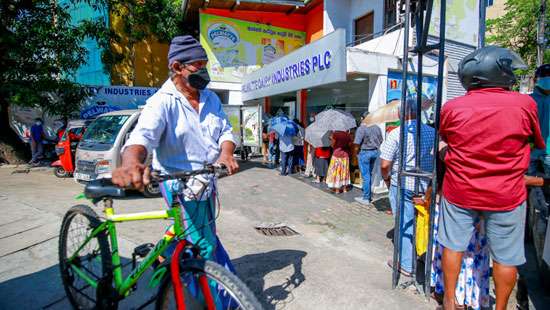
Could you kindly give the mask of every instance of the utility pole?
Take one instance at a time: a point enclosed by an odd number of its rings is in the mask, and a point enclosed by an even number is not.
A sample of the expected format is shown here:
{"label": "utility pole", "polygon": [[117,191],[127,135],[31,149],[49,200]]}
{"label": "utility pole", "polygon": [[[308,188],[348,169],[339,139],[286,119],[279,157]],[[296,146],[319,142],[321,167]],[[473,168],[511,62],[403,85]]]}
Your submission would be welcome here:
{"label": "utility pole", "polygon": [[541,0],[539,19],[538,21],[537,42],[537,66],[539,66],[543,64],[544,52],[546,45],[545,31],[545,27],[546,19],[545,21],[546,13],[546,0]]}
{"label": "utility pole", "polygon": [[480,0],[479,3],[479,23],[478,44],[478,48],[481,48],[485,46],[485,41],[486,21],[486,14],[487,0]]}

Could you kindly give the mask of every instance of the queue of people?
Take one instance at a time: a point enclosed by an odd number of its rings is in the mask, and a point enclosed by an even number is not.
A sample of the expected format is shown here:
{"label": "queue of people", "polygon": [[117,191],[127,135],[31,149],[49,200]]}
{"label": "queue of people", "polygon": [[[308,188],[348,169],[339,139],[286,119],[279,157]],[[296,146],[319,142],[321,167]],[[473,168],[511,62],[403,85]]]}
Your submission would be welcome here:
{"label": "queue of people", "polygon": [[[367,126],[363,124],[356,128],[353,139],[350,131],[335,131],[330,134],[330,146],[315,147],[308,145],[304,176],[314,178],[314,183],[325,183],[333,193],[342,193],[350,190],[350,159],[355,151],[362,177],[363,196],[355,198],[357,202],[367,205],[372,203],[371,186],[375,164],[379,159],[381,176],[389,190],[391,214],[403,217],[394,239],[399,238],[399,267],[390,259],[387,264],[406,277],[414,276],[413,261],[421,255],[418,248],[413,252],[415,240],[414,223],[419,205],[426,207],[435,199],[435,228],[432,232],[434,242],[431,276],[434,295],[444,309],[480,309],[490,306],[489,280],[491,275],[491,260],[496,294],[495,309],[505,309],[517,279],[517,267],[525,262],[524,240],[527,192],[526,185],[540,186],[549,182],[525,176],[528,171],[533,174],[536,160],[541,162],[546,178],[550,170],[549,134],[550,130],[550,63],[538,68],[535,75],[535,91],[530,97],[511,90],[517,79],[513,72],[522,61],[515,53],[503,48],[491,46],[477,50],[463,59],[459,69],[459,77],[468,94],[446,102],[441,111],[440,136],[440,155],[437,174],[440,186],[435,196],[431,198],[431,180],[409,176],[399,179],[400,141],[405,143],[403,161],[406,170],[415,170],[418,155],[421,171],[433,171],[435,129],[423,123],[417,128],[416,118],[421,114],[416,110],[417,100],[415,94],[407,97],[403,127],[406,131],[402,141],[400,127],[388,132],[385,139],[378,125]],[[416,141],[416,131],[420,129],[420,141]],[[531,151],[530,142],[538,149]],[[402,192],[397,192],[400,181]],[[417,155],[417,142],[421,146]]]}
{"label": "queue of people", "polygon": [[[489,264],[492,257],[497,310],[505,309],[517,279],[517,267],[525,262],[524,237],[527,185],[548,185],[547,179],[525,175],[534,160],[542,160],[546,178],[550,169],[550,101],[550,64],[544,65],[537,70],[535,92],[531,97],[510,90],[517,80],[513,72],[522,61],[517,55],[504,48],[490,46],[477,50],[463,59],[459,66],[459,77],[468,94],[449,101],[442,107],[439,133],[442,140],[438,178],[443,187],[432,197],[430,180],[417,177],[399,177],[399,161],[408,171],[416,168],[417,158],[422,171],[433,171],[435,129],[425,124],[417,125],[416,96],[406,97],[402,126],[386,134],[384,141],[380,127],[360,124],[353,138],[350,131],[336,130],[330,134],[330,145],[315,147],[304,143],[304,127],[296,121],[293,134],[280,134],[263,130],[264,160],[271,165],[281,164],[281,176],[302,172],[319,183],[324,182],[333,193],[348,192],[351,184],[350,161],[354,151],[358,153],[358,160],[363,182],[363,195],[355,200],[362,204],[371,204],[372,174],[378,159],[382,177],[388,189],[392,214],[402,218],[394,238],[400,243],[398,261],[388,260],[388,265],[407,277],[413,275],[418,248],[415,254],[415,209],[420,205],[429,205],[432,199],[436,202],[435,213],[430,215],[436,218],[434,259],[431,268],[435,295],[445,309],[480,308],[489,306]],[[172,39],[168,56],[171,76],[157,93],[148,100],[137,125],[126,143],[122,156],[122,166],[113,171],[112,182],[118,186],[142,189],[149,181],[145,159],[154,150],[152,168],[166,172],[200,168],[198,162],[220,163],[227,167],[230,175],[240,168],[233,156],[235,145],[229,121],[221,109],[221,103],[213,92],[205,88],[209,81],[206,65],[208,60],[206,52],[197,40],[188,35]],[[216,261],[232,270],[231,262],[217,235],[213,219],[216,193],[213,179],[206,179],[199,192],[182,191],[183,185],[177,182],[164,181],[162,193],[170,208],[173,199],[178,199],[184,207],[185,225],[193,229],[188,238],[196,240],[202,257]],[[40,142],[44,133],[40,119],[31,130],[33,161],[41,155]],[[201,109],[205,109],[222,125],[222,130],[208,130],[217,134],[208,137],[194,129],[213,125],[202,116]],[[530,141],[541,151],[531,153]],[[194,218],[190,215],[198,210],[205,214]],[[179,126],[186,126],[187,132],[174,130]],[[206,98],[202,108],[199,98]],[[304,144],[308,151],[304,161]],[[415,141],[419,130],[420,141]]]}
{"label": "queue of people", "polygon": [[[524,239],[527,191],[526,185],[542,186],[544,179],[525,176],[531,160],[545,161],[548,147],[549,109],[546,104],[550,94],[550,65],[543,65],[537,70],[535,91],[532,96],[520,94],[511,90],[516,81],[514,64],[523,63],[517,55],[504,48],[489,46],[475,51],[463,59],[459,68],[459,77],[468,94],[449,101],[442,108],[439,132],[442,142],[440,146],[439,183],[443,185],[435,197],[431,197],[428,180],[408,177],[402,179],[403,203],[399,206],[402,218],[399,233],[393,237],[400,239],[400,264],[397,269],[403,276],[411,276],[411,262],[418,257],[412,250],[414,234],[412,230],[416,205],[429,205],[430,199],[436,199],[435,218],[433,261],[431,268],[431,281],[436,299],[440,302],[443,309],[478,309],[490,306],[489,283],[491,274],[489,265],[492,257],[492,274],[495,284],[495,309],[506,309],[510,295],[517,281],[517,266],[525,263]],[[434,130],[427,126],[421,128],[420,154],[416,154],[414,143],[415,122],[405,124],[407,131],[404,161],[407,168],[414,168],[415,157],[419,155],[421,170],[432,171]],[[382,175],[390,190],[390,202],[394,213],[398,195],[395,181],[397,168],[393,164],[399,156],[399,131],[392,131],[381,146],[381,165]],[[405,120],[414,120],[415,109],[408,109]],[[539,150],[530,155],[530,141]],[[416,106],[413,101],[409,106]]]}

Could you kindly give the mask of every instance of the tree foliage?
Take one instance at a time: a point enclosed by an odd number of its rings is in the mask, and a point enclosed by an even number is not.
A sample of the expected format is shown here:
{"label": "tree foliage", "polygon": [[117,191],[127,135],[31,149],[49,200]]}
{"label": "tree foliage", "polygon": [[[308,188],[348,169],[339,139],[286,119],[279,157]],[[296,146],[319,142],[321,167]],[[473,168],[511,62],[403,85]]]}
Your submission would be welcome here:
{"label": "tree foliage", "polygon": [[[530,69],[530,73],[536,67],[537,53],[537,29],[538,19],[540,15],[540,0],[507,0],[505,4],[505,14],[499,18],[493,19],[487,21],[487,29],[489,34],[487,37],[487,43],[501,46],[509,48],[519,53]],[[550,50],[546,49],[544,55],[544,63],[550,63]],[[550,8],[547,8],[545,19],[546,21],[550,20]]]}
{"label": "tree foliage", "polygon": [[[9,104],[41,108],[45,112],[66,117],[79,109],[83,98],[87,95],[85,89],[73,81],[77,69],[86,63],[87,52],[82,43],[87,38],[95,39],[102,50],[102,61],[106,74],[111,74],[113,67],[132,56],[123,51],[113,49],[114,45],[123,46],[132,52],[135,44],[147,39],[154,38],[161,42],[168,42],[173,36],[190,31],[183,20],[182,0],[5,0],[0,3],[0,104],[3,109]],[[121,22],[121,28],[116,31],[106,22],[105,16],[96,20],[87,20],[76,23],[69,14],[71,7],[80,4],[90,5],[93,9],[106,11]]]}
{"label": "tree foliage", "polygon": [[110,8],[111,18],[117,18],[121,23],[121,28],[118,32],[113,29],[102,29],[100,34],[98,33],[97,40],[103,51],[102,56],[102,61],[105,67],[105,72],[110,73],[115,65],[120,63],[132,55],[112,48],[114,45],[123,46],[132,52],[136,44],[144,40],[153,38],[163,43],[168,43],[175,36],[184,33],[189,33],[190,29],[184,21],[182,5],[183,0],[87,0],[89,4],[99,1],[104,5]]}
{"label": "tree foliage", "polygon": [[81,86],[73,82],[73,76],[77,69],[85,63],[87,54],[81,44],[86,36],[96,35],[95,31],[100,28],[92,21],[76,25],[72,22],[66,6],[59,5],[57,1],[45,0],[8,0],[2,2],[0,6],[0,104],[4,110],[8,104],[41,108],[45,112],[55,115],[67,116],[78,110],[85,93]]}

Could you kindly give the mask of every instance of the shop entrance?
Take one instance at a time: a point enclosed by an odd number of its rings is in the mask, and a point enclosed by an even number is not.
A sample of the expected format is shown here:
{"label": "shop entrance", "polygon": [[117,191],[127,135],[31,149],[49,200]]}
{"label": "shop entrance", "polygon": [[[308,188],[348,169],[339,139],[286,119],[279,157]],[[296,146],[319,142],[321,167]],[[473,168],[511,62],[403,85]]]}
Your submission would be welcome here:
{"label": "shop entrance", "polygon": [[348,112],[355,116],[358,121],[363,113],[368,110],[369,100],[369,81],[368,76],[350,76],[347,81],[319,86],[308,90],[306,110],[306,119],[309,119],[328,108],[340,109]]}
{"label": "shop entrance", "polygon": [[283,113],[292,119],[298,118],[299,114],[299,110],[297,106],[296,91],[291,93],[287,93],[270,97],[271,110],[269,114],[274,115],[281,113]]}

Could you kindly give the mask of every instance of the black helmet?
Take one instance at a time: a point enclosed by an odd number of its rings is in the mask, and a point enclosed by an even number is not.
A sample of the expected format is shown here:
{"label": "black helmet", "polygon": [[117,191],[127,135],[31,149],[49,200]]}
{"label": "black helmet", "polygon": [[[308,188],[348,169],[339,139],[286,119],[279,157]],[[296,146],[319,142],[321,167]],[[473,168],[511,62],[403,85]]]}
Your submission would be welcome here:
{"label": "black helmet", "polygon": [[458,73],[459,77],[464,88],[468,90],[478,88],[498,87],[509,88],[516,83],[516,78],[513,71],[517,69],[526,69],[527,67],[519,55],[509,49],[496,46],[487,46],[476,50],[465,57],[459,64]]}
{"label": "black helmet", "polygon": [[550,64],[543,64],[537,68],[535,72],[535,77],[538,78],[542,77],[546,77],[550,76]]}

